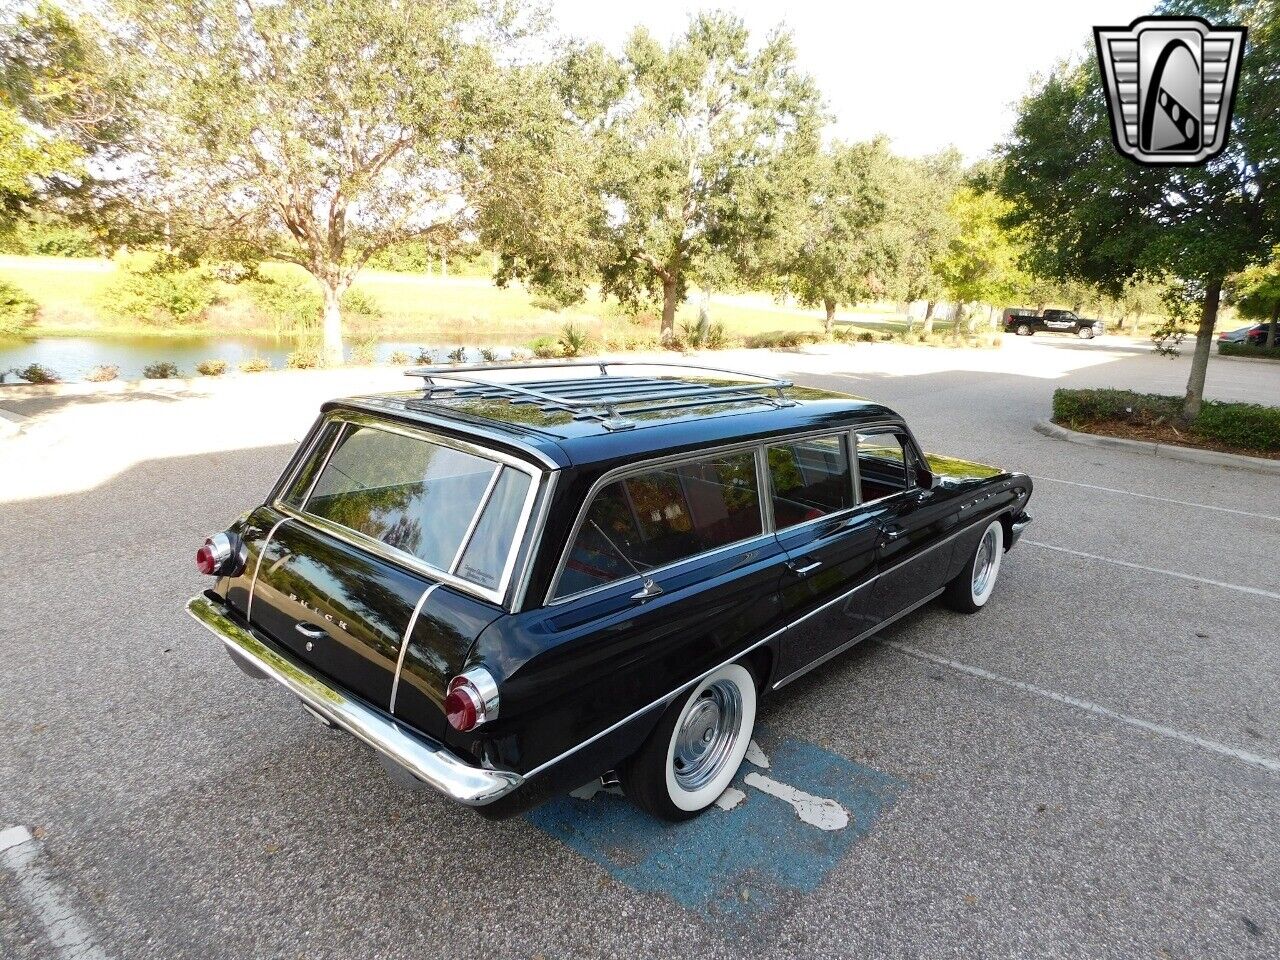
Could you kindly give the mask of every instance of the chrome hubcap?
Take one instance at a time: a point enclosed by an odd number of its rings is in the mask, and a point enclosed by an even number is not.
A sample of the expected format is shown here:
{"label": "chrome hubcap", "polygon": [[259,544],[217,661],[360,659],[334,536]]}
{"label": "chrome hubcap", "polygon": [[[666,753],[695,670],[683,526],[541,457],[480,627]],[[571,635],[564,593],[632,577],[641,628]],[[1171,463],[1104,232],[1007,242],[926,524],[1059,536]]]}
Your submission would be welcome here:
{"label": "chrome hubcap", "polygon": [[680,787],[687,791],[695,791],[714,779],[723,769],[737,739],[742,717],[742,697],[736,685],[728,680],[719,680],[709,686],[692,706],[677,732],[673,757],[674,776]]}
{"label": "chrome hubcap", "polygon": [[993,527],[986,531],[978,549],[974,564],[971,584],[972,588],[972,593],[975,599],[983,596],[988,588],[993,572],[997,554],[997,528]]}

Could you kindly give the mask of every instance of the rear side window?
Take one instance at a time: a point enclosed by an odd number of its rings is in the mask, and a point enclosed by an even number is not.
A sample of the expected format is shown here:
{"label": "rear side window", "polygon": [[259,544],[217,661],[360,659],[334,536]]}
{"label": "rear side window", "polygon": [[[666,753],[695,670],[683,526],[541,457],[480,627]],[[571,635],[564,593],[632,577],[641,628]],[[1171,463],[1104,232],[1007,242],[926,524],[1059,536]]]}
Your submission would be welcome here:
{"label": "rear side window", "polygon": [[815,438],[769,447],[767,451],[775,526],[779,530],[849,508],[854,505],[851,469],[844,435]]}
{"label": "rear side window", "polygon": [[318,444],[313,460],[299,473],[299,482],[308,473],[316,478],[309,491],[296,481],[284,501],[309,514],[371,538],[411,555],[436,570],[447,572],[491,591],[501,587],[532,481],[527,473],[490,459],[423,439],[368,426],[346,425],[334,446]]}
{"label": "rear side window", "polygon": [[558,599],[651,570],[724,546],[760,535],[763,529],[753,453],[742,452],[659,468],[611,483],[598,492],[577,531],[554,594]]}
{"label": "rear side window", "polygon": [[867,502],[889,496],[907,489],[909,485],[911,459],[901,435],[892,433],[860,434],[856,437],[861,502]]}

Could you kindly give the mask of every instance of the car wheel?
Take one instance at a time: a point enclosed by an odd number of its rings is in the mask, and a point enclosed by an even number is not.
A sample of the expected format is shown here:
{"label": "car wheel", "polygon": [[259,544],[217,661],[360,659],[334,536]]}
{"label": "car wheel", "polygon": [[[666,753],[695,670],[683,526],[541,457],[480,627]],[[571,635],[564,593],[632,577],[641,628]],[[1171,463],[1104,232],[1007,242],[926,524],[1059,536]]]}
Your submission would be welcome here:
{"label": "car wheel", "polygon": [[1031,331],[1027,324],[1022,324],[1017,327],[1016,332],[1017,336],[1031,336]]}
{"label": "car wheel", "polygon": [[675,701],[668,709],[647,741],[620,771],[624,791],[643,810],[662,819],[674,821],[687,820],[709,807],[726,789],[740,767],[754,728],[758,692],[751,672],[741,664],[731,664],[720,668],[700,682],[684,697]]}
{"label": "car wheel", "polygon": [[1093,329],[1088,327],[1084,328],[1080,328],[1077,335],[1081,339],[1085,340],[1092,339],[1094,335]]}
{"label": "car wheel", "polygon": [[962,613],[974,613],[983,608],[993,591],[999,571],[1004,550],[1003,529],[1001,521],[997,519],[992,521],[985,529],[972,556],[964,568],[947,586],[944,592],[944,602],[951,608]]}

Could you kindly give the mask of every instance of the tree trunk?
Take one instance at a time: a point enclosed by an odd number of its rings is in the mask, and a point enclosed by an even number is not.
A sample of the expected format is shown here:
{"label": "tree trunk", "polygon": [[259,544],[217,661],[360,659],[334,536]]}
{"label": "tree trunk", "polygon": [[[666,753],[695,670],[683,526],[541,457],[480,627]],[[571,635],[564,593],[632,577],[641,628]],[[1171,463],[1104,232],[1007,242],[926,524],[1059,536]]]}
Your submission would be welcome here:
{"label": "tree trunk", "polygon": [[1270,323],[1265,341],[1265,347],[1272,350],[1276,345],[1276,340],[1278,320],[1280,317],[1280,299],[1277,300],[1271,312]]}
{"label": "tree trunk", "polygon": [[322,359],[326,366],[340,366],[344,360],[342,344],[342,324],[340,298],[345,285],[322,281],[323,301],[323,340]]}
{"label": "tree trunk", "polygon": [[922,331],[922,335],[926,336],[930,336],[933,332],[934,314],[936,306],[936,301],[929,299],[926,303],[926,312],[923,320]]}
{"label": "tree trunk", "polygon": [[1187,388],[1182,409],[1181,419],[1188,424],[1195,420],[1201,410],[1207,366],[1213,339],[1213,332],[1217,317],[1223,280],[1220,275],[1210,280],[1206,289]]}
{"label": "tree trunk", "polygon": [[954,339],[959,339],[962,329],[961,325],[964,321],[965,309],[963,303],[957,303],[953,312],[951,334]]}
{"label": "tree trunk", "polygon": [[994,305],[990,305],[988,308],[988,324],[993,330],[998,329],[998,325]]}
{"label": "tree trunk", "polygon": [[1130,335],[1135,336],[1138,334],[1138,330],[1141,317],[1141,311],[1134,311],[1132,322],[1129,327]]}
{"label": "tree trunk", "polygon": [[675,316],[678,305],[677,287],[675,278],[663,281],[663,307],[660,337],[664,347],[674,341],[674,330]]}
{"label": "tree trunk", "polygon": [[828,338],[832,337],[834,329],[836,309],[837,303],[831,299],[825,299],[824,302],[825,311],[824,328],[825,333]]}

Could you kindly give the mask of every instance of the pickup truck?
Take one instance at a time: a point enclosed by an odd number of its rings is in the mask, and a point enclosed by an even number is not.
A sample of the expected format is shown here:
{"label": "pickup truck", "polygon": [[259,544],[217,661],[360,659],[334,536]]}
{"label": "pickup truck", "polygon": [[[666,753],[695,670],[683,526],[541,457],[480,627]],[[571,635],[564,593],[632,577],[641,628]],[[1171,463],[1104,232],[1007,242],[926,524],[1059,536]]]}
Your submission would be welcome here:
{"label": "pickup truck", "polygon": [[1106,328],[1101,320],[1081,318],[1074,311],[1061,309],[1048,309],[1038,312],[1025,308],[1006,308],[1003,314],[1003,329],[1007,332],[1013,332],[1020,336],[1030,336],[1038,332],[1052,332],[1073,334],[1081,339],[1091,339],[1104,333]]}

